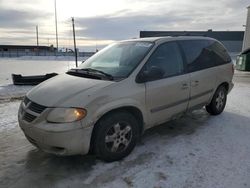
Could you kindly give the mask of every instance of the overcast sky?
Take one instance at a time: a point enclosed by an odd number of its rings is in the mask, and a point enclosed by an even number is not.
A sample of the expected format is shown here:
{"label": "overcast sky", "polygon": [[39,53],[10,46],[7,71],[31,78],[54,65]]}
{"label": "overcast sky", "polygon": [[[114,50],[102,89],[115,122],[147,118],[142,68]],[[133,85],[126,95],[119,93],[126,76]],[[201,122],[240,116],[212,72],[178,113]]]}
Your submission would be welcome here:
{"label": "overcast sky", "polygon": [[[209,29],[218,30],[244,30],[243,26],[246,22],[247,7],[250,3],[249,0],[167,0],[93,0],[57,0],[58,23],[59,37],[59,47],[69,47],[73,45],[72,36],[71,17],[75,17],[76,25],[77,45],[83,50],[90,50],[95,49],[95,46],[100,47],[117,40],[139,37],[139,31],[144,30],[176,30],[180,31],[187,30],[205,30]],[[36,44],[35,25],[39,26],[40,45],[55,44],[54,6],[54,0],[0,0],[0,44],[23,44],[32,45]]]}

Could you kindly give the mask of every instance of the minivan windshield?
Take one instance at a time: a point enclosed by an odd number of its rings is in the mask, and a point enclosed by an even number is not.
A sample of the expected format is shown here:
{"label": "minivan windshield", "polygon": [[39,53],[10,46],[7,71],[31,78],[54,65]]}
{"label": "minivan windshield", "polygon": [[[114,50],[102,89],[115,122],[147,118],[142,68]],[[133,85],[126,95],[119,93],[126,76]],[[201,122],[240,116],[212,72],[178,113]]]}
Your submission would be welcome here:
{"label": "minivan windshield", "polygon": [[84,70],[91,70],[93,74],[93,72],[105,74],[116,79],[128,77],[131,72],[135,69],[140,62],[142,60],[152,47],[154,43],[153,42],[143,41],[129,41],[127,42],[121,42],[112,44],[106,47],[80,65],[77,69]]}

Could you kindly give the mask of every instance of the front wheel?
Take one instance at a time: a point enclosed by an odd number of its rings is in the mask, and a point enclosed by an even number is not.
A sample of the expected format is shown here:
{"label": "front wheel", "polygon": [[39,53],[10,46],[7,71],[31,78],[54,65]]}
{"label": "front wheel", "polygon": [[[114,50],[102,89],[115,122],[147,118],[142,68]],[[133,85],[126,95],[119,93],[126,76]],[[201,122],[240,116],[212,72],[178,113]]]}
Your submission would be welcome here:
{"label": "front wheel", "polygon": [[139,135],[139,129],[138,123],[134,116],[129,113],[121,111],[122,112],[117,112],[109,114],[101,119],[97,124],[97,125],[94,137],[94,150],[97,157],[105,161],[109,162],[119,160],[127,156],[134,148],[138,139]]}
{"label": "front wheel", "polygon": [[216,91],[212,99],[212,100],[209,105],[206,106],[206,108],[207,112],[211,114],[212,115],[218,115],[223,112],[224,109],[226,104],[227,98],[227,91],[225,87],[224,86],[220,86]]}

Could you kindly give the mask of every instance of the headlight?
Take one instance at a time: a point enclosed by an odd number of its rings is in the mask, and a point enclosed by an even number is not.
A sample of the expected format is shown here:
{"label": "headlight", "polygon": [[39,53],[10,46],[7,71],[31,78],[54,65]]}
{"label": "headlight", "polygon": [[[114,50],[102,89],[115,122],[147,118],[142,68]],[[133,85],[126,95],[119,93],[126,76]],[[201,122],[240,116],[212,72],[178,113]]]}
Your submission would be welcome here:
{"label": "headlight", "polygon": [[47,121],[49,122],[56,123],[67,123],[77,121],[82,119],[87,115],[87,111],[85,109],[77,108],[54,108],[49,114],[47,117]]}

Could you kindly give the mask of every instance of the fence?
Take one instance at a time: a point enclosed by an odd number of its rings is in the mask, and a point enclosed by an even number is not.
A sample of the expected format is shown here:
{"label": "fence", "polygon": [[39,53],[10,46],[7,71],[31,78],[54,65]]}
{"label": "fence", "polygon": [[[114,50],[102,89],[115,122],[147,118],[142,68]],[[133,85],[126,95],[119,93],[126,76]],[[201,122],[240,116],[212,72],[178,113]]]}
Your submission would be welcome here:
{"label": "fence", "polygon": [[[74,52],[49,52],[45,51],[35,52],[28,52],[12,51],[0,51],[0,57],[14,57],[31,56],[75,56]],[[92,56],[95,52],[78,52],[78,57],[88,57]]]}

